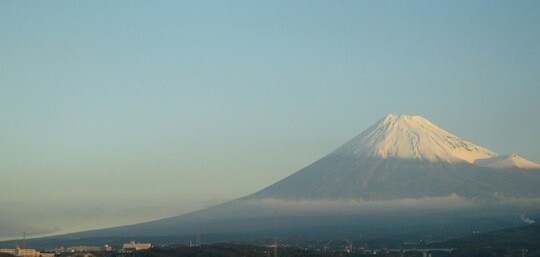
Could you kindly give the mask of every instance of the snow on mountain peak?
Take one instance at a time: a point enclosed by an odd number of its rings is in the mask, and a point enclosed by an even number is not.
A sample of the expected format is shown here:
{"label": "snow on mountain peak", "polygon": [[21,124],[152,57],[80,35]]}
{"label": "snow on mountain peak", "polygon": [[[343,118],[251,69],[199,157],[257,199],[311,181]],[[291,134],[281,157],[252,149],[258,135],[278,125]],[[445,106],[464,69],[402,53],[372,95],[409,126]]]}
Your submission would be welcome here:
{"label": "snow on mountain peak", "polygon": [[472,163],[478,159],[483,159],[497,156],[497,154],[487,149],[463,140],[448,132],[438,127],[429,121],[418,115],[401,115],[389,114],[372,126],[332,153],[333,155],[360,156],[386,158],[413,159],[431,161],[442,161],[450,163],[458,163],[465,162]]}
{"label": "snow on mountain peak", "polygon": [[508,155],[503,155],[485,159],[480,159],[474,162],[475,165],[481,166],[500,169],[509,168],[514,168],[514,167],[526,169],[539,169],[540,165],[531,161],[527,160],[520,156],[516,154],[512,154]]}

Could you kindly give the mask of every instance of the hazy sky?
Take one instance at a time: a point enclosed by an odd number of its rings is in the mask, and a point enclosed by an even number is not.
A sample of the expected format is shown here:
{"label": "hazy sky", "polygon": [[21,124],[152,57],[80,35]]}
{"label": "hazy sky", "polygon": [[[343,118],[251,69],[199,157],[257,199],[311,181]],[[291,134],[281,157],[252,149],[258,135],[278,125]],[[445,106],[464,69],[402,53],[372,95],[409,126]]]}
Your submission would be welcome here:
{"label": "hazy sky", "polygon": [[252,193],[289,175],[333,150],[389,113],[418,114],[456,135],[500,153],[516,153],[540,163],[540,1],[480,1],[104,1],[0,1],[0,239],[20,237],[25,229],[28,235],[51,232],[58,233],[132,223],[176,215]]}

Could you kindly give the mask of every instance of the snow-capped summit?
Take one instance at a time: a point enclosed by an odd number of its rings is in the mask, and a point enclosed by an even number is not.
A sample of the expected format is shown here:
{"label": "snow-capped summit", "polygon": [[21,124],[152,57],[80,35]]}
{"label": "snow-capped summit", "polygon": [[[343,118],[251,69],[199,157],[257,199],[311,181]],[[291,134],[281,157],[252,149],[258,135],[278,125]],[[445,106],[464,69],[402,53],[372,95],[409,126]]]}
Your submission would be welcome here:
{"label": "snow-capped summit", "polygon": [[540,169],[540,165],[531,161],[525,159],[515,154],[508,155],[504,155],[483,159],[479,159],[473,163],[479,166],[501,169],[510,168],[515,167],[525,169]]}
{"label": "snow-capped summit", "polygon": [[497,156],[495,152],[463,140],[456,136],[438,127],[429,121],[417,115],[398,115],[390,114],[351,140],[341,147],[335,150],[332,154],[336,155],[355,156],[363,156],[385,158],[410,159],[430,161],[441,161],[454,164],[463,162],[474,163],[475,160],[489,158]]}

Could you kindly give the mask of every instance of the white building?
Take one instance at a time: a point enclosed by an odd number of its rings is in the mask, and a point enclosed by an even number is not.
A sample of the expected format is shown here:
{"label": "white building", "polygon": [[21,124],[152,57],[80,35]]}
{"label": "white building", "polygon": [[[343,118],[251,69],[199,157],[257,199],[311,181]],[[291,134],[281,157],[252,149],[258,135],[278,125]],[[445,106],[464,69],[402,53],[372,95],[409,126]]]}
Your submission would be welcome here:
{"label": "white building", "polygon": [[151,243],[143,243],[132,241],[131,242],[123,244],[123,250],[126,251],[135,251],[148,249],[152,247]]}
{"label": "white building", "polygon": [[0,253],[5,253],[15,255],[15,249],[11,249],[3,248],[1,250],[0,248]]}
{"label": "white building", "polygon": [[3,248],[4,249],[0,249],[0,253],[6,253],[11,254],[15,256],[24,257],[38,257],[40,256],[40,252],[35,250],[36,249],[25,249],[17,248],[13,249]]}
{"label": "white building", "polygon": [[72,247],[68,247],[64,250],[67,252],[97,252],[102,251],[102,248],[98,246],[70,246]]}

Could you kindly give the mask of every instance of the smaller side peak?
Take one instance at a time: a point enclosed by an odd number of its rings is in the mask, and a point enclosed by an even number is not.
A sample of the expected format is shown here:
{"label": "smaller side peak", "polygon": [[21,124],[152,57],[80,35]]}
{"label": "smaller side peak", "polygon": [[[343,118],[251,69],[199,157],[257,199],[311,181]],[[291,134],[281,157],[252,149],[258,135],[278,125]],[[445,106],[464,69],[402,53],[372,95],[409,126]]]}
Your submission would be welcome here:
{"label": "smaller side peak", "polygon": [[516,154],[511,154],[507,155],[501,155],[489,158],[481,159],[474,162],[476,165],[485,167],[496,168],[512,168],[535,169],[540,169],[540,164],[530,161]]}

